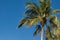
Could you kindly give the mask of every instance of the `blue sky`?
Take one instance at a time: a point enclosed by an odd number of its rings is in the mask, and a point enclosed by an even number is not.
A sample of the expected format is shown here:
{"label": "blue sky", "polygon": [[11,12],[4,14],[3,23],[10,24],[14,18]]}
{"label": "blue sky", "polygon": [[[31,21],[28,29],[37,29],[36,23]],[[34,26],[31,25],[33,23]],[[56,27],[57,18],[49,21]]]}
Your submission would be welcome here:
{"label": "blue sky", "polygon": [[[25,9],[25,5],[27,1],[32,1],[36,3],[36,1],[34,0],[0,0],[0,40],[39,40],[41,38],[39,36],[40,34],[37,36],[33,38],[32,36],[35,29],[33,28],[35,27],[27,28],[23,27],[20,29],[16,29],[17,25],[18,25],[19,21],[23,16],[25,14],[23,14]],[[60,9],[60,0],[52,0],[51,3],[53,5],[51,5],[53,9]],[[58,17],[60,17],[60,14],[57,14]]]}

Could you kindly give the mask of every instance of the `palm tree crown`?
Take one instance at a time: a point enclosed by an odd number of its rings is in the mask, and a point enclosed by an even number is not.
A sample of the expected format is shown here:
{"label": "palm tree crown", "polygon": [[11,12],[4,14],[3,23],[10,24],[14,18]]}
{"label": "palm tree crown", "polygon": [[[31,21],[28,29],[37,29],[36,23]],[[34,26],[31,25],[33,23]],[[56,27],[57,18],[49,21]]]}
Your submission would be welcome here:
{"label": "palm tree crown", "polygon": [[[46,38],[46,40],[55,40],[59,39],[60,35],[59,37],[60,33],[59,35],[60,30],[59,32],[60,28],[59,30],[59,21],[57,17],[58,16],[52,16],[58,12],[60,12],[60,10],[56,9],[58,10],[53,10],[50,5],[50,0],[38,0],[40,4],[41,5],[36,5],[35,3],[31,2],[27,2],[26,7],[27,5],[27,8],[24,13],[25,13],[25,17],[21,20],[19,25],[18,28],[22,27],[23,24],[30,26],[35,25],[36,24],[36,29],[33,35],[35,36],[36,35],[39,33],[42,33],[40,32],[44,33],[45,32],[46,35],[47,33]],[[45,24],[47,29],[45,30],[44,30],[44,26]],[[38,23],[39,21],[40,25],[37,24]],[[43,34],[40,35],[43,36]],[[57,32],[57,33],[56,34],[56,32]],[[53,36],[54,36],[54,37],[53,38]],[[41,40],[42,40],[42,39],[41,38]],[[43,31],[43,32],[42,32],[42,31]]]}

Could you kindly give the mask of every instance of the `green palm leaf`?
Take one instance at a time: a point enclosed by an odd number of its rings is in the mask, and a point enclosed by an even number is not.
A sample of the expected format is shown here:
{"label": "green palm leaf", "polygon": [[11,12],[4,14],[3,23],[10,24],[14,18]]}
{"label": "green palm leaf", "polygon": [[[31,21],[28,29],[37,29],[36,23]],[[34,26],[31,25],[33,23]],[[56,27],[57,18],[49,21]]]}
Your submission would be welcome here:
{"label": "green palm leaf", "polygon": [[52,36],[49,25],[46,30],[46,40],[52,40]]}
{"label": "green palm leaf", "polygon": [[48,5],[50,5],[50,0],[46,0]]}
{"label": "green palm leaf", "polygon": [[32,17],[30,16],[34,17],[37,17],[38,16],[37,12],[33,9],[29,9],[25,11],[25,15],[28,16]]}
{"label": "green palm leaf", "polygon": [[25,18],[21,20],[18,26],[19,29],[27,20],[26,18]]}
{"label": "green palm leaf", "polygon": [[54,26],[59,27],[59,21],[57,17],[56,16],[52,16],[50,19],[50,24],[53,25],[53,28]]}
{"label": "green palm leaf", "polygon": [[52,15],[60,12],[60,10],[53,10],[51,14]]}
{"label": "green palm leaf", "polygon": [[54,28],[52,31],[53,36],[54,34],[53,40],[60,40],[60,28]]}
{"label": "green palm leaf", "polygon": [[60,37],[60,28],[55,28],[53,31],[54,35],[58,37]]}
{"label": "green palm leaf", "polygon": [[41,30],[41,27],[42,26],[38,25],[37,24],[36,29],[33,35],[33,36],[37,35]]}
{"label": "green palm leaf", "polygon": [[25,5],[28,6],[31,10],[31,8],[37,12],[37,14],[40,14],[40,10],[38,6],[34,3],[29,3],[29,2]]}
{"label": "green palm leaf", "polygon": [[34,24],[36,24],[38,22],[38,18],[33,18],[35,19],[29,19],[26,24],[26,25],[31,26]]}

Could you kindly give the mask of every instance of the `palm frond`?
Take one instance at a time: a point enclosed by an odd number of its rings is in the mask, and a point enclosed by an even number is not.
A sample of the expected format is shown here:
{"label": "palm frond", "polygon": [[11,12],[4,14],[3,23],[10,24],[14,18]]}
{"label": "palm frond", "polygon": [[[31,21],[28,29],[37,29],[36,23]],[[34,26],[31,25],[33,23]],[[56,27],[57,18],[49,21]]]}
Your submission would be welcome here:
{"label": "palm frond", "polygon": [[41,30],[41,26],[39,25],[35,26],[37,27],[35,32],[34,32],[33,36],[37,35]]}
{"label": "palm frond", "polygon": [[37,18],[33,18],[35,19],[29,19],[26,24],[26,25],[31,26],[37,23],[39,19]]}
{"label": "palm frond", "polygon": [[38,0],[40,4],[42,4],[44,0]]}
{"label": "palm frond", "polygon": [[38,6],[34,3],[31,3],[29,2],[25,5],[28,6],[28,7],[33,9],[38,13],[36,14],[40,14],[40,10]]}
{"label": "palm frond", "polygon": [[48,5],[50,5],[50,0],[46,0]]}
{"label": "palm frond", "polygon": [[55,28],[53,31],[55,36],[60,37],[60,28]]}
{"label": "palm frond", "polygon": [[22,25],[28,20],[25,18],[21,20],[18,26],[18,28],[22,27]]}
{"label": "palm frond", "polygon": [[57,17],[55,16],[54,16],[50,18],[50,25],[52,25],[54,27],[59,27],[59,21]]}
{"label": "palm frond", "polygon": [[29,2],[26,4],[26,6],[31,7],[37,9],[39,8],[35,3]]}
{"label": "palm frond", "polygon": [[53,40],[60,40],[60,28],[53,28],[55,29],[51,30],[53,34],[52,37],[54,34]]}
{"label": "palm frond", "polygon": [[33,9],[29,9],[25,11],[25,15],[27,16],[31,16],[36,17],[38,16],[37,12]]}
{"label": "palm frond", "polygon": [[49,25],[46,30],[46,40],[52,40],[52,36]]}
{"label": "palm frond", "polygon": [[[43,14],[44,13],[47,15],[50,13],[51,9],[49,4],[47,3],[51,1],[48,0],[44,0],[44,2],[41,2],[40,6]],[[41,1],[42,0],[40,0],[40,1]]]}
{"label": "palm frond", "polygon": [[60,10],[53,10],[51,14],[52,15],[60,12]]}

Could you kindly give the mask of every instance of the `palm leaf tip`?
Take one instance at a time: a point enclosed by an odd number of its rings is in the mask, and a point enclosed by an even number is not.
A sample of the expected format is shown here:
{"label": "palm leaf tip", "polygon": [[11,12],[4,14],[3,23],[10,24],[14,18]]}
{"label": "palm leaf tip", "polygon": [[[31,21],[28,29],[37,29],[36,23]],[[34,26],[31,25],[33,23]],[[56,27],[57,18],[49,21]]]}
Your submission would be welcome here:
{"label": "palm leaf tip", "polygon": [[41,26],[39,25],[37,25],[37,28],[33,35],[34,36],[38,34],[41,30]]}
{"label": "palm leaf tip", "polygon": [[19,28],[26,22],[26,18],[25,18],[21,20],[17,28]]}
{"label": "palm leaf tip", "polygon": [[19,24],[17,28],[19,28],[24,24]]}
{"label": "palm leaf tip", "polygon": [[54,10],[54,12],[60,12],[60,10]]}
{"label": "palm leaf tip", "polygon": [[60,10],[58,8],[57,10],[53,10],[51,14],[55,14],[60,13]]}
{"label": "palm leaf tip", "polygon": [[37,6],[35,3],[29,2],[26,4],[26,6],[31,7],[32,7],[36,8]]}

